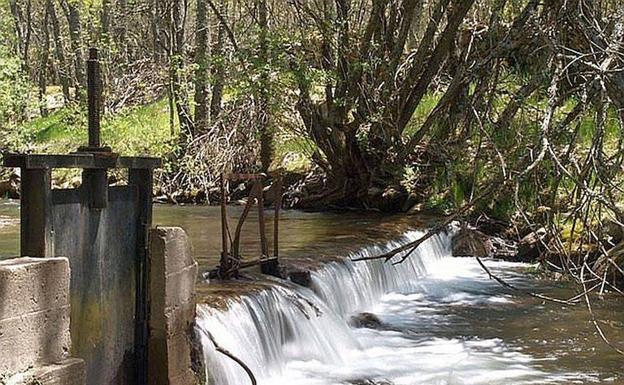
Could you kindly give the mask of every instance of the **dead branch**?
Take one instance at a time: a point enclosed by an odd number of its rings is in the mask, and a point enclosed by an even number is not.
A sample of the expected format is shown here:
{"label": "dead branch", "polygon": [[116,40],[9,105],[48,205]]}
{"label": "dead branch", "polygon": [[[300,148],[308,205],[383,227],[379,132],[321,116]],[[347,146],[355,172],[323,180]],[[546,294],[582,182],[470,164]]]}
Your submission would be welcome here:
{"label": "dead branch", "polygon": [[222,347],[218,344],[213,336],[208,330],[201,326],[197,325],[198,328],[210,339],[214,346],[216,351],[228,357],[234,361],[240,366],[241,366],[248,376],[250,380],[252,385],[257,385],[257,381],[252,371],[247,364],[245,364],[242,360],[226,349]]}

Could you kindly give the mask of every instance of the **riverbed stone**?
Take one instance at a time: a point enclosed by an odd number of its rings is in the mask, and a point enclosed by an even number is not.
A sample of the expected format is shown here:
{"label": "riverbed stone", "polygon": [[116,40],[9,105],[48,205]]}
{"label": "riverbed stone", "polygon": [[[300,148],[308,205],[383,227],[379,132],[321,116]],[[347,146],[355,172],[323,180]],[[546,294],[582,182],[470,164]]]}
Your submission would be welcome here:
{"label": "riverbed stone", "polygon": [[548,242],[547,232],[545,228],[540,228],[528,234],[522,238],[518,244],[517,255],[517,260],[521,262],[535,262],[545,250],[544,244]]}
{"label": "riverbed stone", "polygon": [[372,313],[364,312],[353,316],[349,318],[349,323],[352,327],[359,328],[379,329],[383,327],[383,323],[379,317]]}
{"label": "riverbed stone", "polygon": [[487,257],[492,255],[493,247],[491,242],[488,236],[474,229],[466,227],[462,227],[452,240],[452,255],[456,257],[470,257],[474,256],[479,257]]}

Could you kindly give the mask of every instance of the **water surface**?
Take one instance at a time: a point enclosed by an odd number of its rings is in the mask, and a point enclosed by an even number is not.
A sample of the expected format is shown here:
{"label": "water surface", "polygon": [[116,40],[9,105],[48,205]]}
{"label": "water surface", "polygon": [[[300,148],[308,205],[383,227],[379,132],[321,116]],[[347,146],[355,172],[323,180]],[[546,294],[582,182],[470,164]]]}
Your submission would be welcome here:
{"label": "water surface", "polygon": [[[360,308],[332,309],[339,296],[358,296],[344,287],[333,292],[334,299],[315,294],[334,315],[328,335],[336,337],[326,355],[332,357],[330,350],[339,350],[341,359],[327,361],[306,352],[301,346],[282,344],[279,369],[261,377],[261,385],[290,384],[308,385],[351,384],[486,384],[601,383],[624,384],[624,359],[602,342],[590,322],[590,316],[583,305],[568,306],[542,301],[504,289],[488,278],[474,260],[452,258],[442,255],[427,267],[413,284],[378,294],[379,298],[362,301]],[[354,254],[367,244],[382,243],[411,227],[426,227],[427,219],[401,216],[389,217],[371,213],[309,213],[285,211],[281,222],[280,251],[284,259]],[[202,271],[215,267],[221,247],[219,209],[214,207],[192,206],[155,206],[154,223],[184,227],[189,234]],[[526,273],[527,266],[489,260],[489,267],[519,287],[563,298],[572,297],[579,289],[568,284],[546,281]],[[624,344],[624,301],[612,295],[593,299],[599,323],[613,342]],[[11,201],[0,201],[0,259],[17,255],[19,250],[19,204]],[[347,319],[354,311],[369,311],[378,315],[385,325],[379,330],[350,328]],[[243,231],[242,254],[252,258],[259,254],[255,211]],[[230,215],[230,227],[233,231],[240,208],[228,208]],[[272,213],[268,213],[268,239],[272,243]],[[338,281],[358,281],[358,276],[338,276]],[[225,344],[233,339],[224,331],[216,338],[222,338]],[[337,279],[324,277],[326,283]]]}

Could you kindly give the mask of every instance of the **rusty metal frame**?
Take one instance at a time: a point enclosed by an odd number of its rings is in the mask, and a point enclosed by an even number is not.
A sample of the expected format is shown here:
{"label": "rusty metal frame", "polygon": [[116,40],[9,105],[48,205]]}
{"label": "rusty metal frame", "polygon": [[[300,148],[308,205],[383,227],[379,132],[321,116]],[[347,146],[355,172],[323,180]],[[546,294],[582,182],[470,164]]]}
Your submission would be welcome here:
{"label": "rusty metal frame", "polygon": [[[269,250],[266,231],[266,222],[264,209],[263,182],[268,178],[266,174],[235,173],[221,174],[220,182],[221,202],[220,200],[221,214],[222,249],[217,276],[224,279],[237,277],[241,268],[260,264],[262,272],[266,274],[277,275],[279,251],[279,219],[282,200],[283,177],[281,171],[272,174],[275,185],[275,198],[274,203],[275,207],[273,239],[273,255],[269,256]],[[261,255],[257,262],[243,262],[240,251],[240,239],[243,226],[254,204],[258,206],[258,222],[259,238],[261,246]],[[239,180],[254,181],[245,206],[236,226],[233,239],[230,233],[227,217],[228,183],[231,180]]]}

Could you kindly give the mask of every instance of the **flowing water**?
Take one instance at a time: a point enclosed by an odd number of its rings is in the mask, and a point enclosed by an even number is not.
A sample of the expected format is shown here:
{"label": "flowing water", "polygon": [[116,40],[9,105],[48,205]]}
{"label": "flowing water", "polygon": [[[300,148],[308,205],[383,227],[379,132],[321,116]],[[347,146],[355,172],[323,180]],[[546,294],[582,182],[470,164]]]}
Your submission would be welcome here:
{"label": "flowing water", "polygon": [[[425,243],[403,264],[394,266],[380,262],[331,263],[314,274],[312,290],[287,284],[231,302],[226,310],[201,306],[199,328],[209,331],[217,343],[247,363],[262,384],[327,385],[332,384],[479,384],[623,383],[622,357],[605,349],[588,326],[587,317],[581,322],[579,311],[550,304],[541,304],[505,291],[493,281],[484,279],[484,272],[474,260],[449,257],[450,236],[442,234]],[[230,359],[216,351],[211,341],[204,335],[204,355],[209,371],[209,383],[223,385],[248,384],[249,379],[243,370]],[[487,261],[491,269],[519,287],[540,285],[542,289],[560,293],[567,292],[530,279],[523,273],[526,266],[512,263]],[[381,325],[373,329],[348,327],[349,316],[362,311],[373,312],[381,321]],[[370,247],[356,253],[355,257],[374,255],[398,245],[392,242],[384,247]],[[408,232],[404,241],[417,239],[422,233]],[[615,318],[623,309],[620,303],[611,316]],[[621,322],[616,336],[622,337]]]}
{"label": "flowing water", "polygon": [[[404,263],[396,266],[378,261],[363,262],[327,262],[314,272],[310,289],[277,279],[260,290],[250,290],[216,303],[214,293],[205,297],[198,309],[198,320],[207,370],[207,383],[218,385],[243,385],[251,383],[248,376],[234,361],[217,351],[206,332],[221,346],[244,361],[252,369],[260,385],[399,384],[544,384],[596,383],[624,384],[624,359],[599,340],[584,305],[568,306],[545,302],[502,288],[488,277],[473,259],[450,257],[450,234],[442,234],[427,241]],[[281,250],[285,260],[295,264],[316,258],[331,261],[330,255],[358,257],[377,254],[420,236],[421,232],[407,229],[426,227],[426,222],[407,217],[385,217],[377,215],[286,212],[281,227]],[[203,271],[215,265],[220,245],[218,209],[205,207],[157,207],[154,214],[156,223],[182,226],[188,231]],[[576,291],[571,285],[543,280],[527,273],[528,265],[496,261],[486,261],[491,270],[523,290],[532,290],[563,298],[572,297]],[[616,343],[624,343],[624,302],[618,297],[594,298],[595,314],[610,339]],[[16,254],[18,249],[18,226],[19,206],[3,201],[0,205],[0,258]],[[374,313],[381,323],[374,328],[350,327],[351,316],[362,312]],[[253,256],[258,252],[252,216],[244,234],[243,250]],[[221,287],[225,285],[200,283],[198,289]],[[240,210],[232,208],[232,219]]]}

